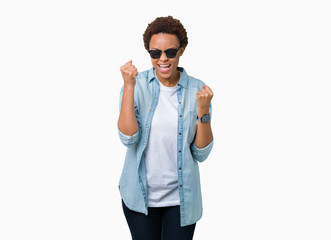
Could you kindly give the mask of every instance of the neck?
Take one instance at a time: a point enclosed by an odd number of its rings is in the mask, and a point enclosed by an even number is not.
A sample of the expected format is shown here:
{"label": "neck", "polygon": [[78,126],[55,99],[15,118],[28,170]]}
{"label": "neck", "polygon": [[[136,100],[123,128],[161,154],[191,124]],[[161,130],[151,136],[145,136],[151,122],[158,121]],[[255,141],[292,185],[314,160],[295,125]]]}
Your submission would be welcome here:
{"label": "neck", "polygon": [[158,79],[164,86],[171,87],[175,86],[178,82],[180,78],[180,74],[179,71],[176,71],[176,74],[170,78],[169,79],[161,78],[156,74]]}

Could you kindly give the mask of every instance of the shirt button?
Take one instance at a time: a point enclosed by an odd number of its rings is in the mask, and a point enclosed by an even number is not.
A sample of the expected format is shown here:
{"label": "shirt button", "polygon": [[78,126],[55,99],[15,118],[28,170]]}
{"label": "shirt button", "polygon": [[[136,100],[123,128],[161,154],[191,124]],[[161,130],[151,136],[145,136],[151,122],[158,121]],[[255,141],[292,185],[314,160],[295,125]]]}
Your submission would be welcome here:
{"label": "shirt button", "polygon": [[178,169],[181,170],[181,168]]}
{"label": "shirt button", "polygon": [[182,117],[182,115],[179,116]]}
{"label": "shirt button", "polygon": [[181,133],[178,134],[181,135]]}
{"label": "shirt button", "polygon": [[181,153],[181,150],[179,150],[179,153]]}
{"label": "shirt button", "polygon": [[142,143],[145,145],[146,145],[146,142]]}
{"label": "shirt button", "polygon": [[182,185],[179,186],[182,187]]}
{"label": "shirt button", "polygon": [[179,101],[179,104],[181,104],[181,101]]}
{"label": "shirt button", "polygon": [[149,125],[147,125],[146,128],[149,128]]}

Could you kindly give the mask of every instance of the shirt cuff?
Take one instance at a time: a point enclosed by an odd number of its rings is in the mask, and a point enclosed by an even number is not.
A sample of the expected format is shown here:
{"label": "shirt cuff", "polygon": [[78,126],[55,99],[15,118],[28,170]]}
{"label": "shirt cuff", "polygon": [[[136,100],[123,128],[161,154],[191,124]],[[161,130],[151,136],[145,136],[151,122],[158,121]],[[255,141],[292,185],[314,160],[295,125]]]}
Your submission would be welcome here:
{"label": "shirt cuff", "polygon": [[212,149],[214,140],[212,140],[206,147],[202,148],[198,148],[195,144],[195,142],[194,141],[191,145],[191,149],[193,157],[198,161],[201,162],[207,159],[208,156]]}
{"label": "shirt cuff", "polygon": [[136,144],[138,142],[139,136],[139,128],[136,133],[131,136],[123,134],[118,128],[118,132],[120,137],[121,142],[126,146],[129,147]]}

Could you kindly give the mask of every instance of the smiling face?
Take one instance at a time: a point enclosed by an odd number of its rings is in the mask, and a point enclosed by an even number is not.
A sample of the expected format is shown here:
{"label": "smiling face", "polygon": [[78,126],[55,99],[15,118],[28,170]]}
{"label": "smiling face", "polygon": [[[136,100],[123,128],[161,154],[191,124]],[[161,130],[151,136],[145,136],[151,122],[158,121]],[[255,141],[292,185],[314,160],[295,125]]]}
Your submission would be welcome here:
{"label": "smiling face", "polygon": [[[175,86],[179,80],[180,74],[177,69],[179,62],[179,57],[183,54],[184,50],[183,48],[180,48],[180,44],[178,39],[176,35],[172,34],[163,33],[159,33],[153,35],[150,40],[149,46],[149,50],[159,50],[163,51],[159,59],[155,59],[151,58],[152,64],[156,71],[156,74],[159,80],[166,86]],[[164,51],[168,49],[179,49],[175,58],[168,58]]]}

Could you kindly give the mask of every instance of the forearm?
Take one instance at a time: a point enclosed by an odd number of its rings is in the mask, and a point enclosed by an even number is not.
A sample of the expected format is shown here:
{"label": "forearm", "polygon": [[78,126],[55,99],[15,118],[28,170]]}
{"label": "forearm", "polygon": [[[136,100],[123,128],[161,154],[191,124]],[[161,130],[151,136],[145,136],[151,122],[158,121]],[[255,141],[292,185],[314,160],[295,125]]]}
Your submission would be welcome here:
{"label": "forearm", "polygon": [[[211,126],[211,124],[210,119],[207,123],[203,123],[200,121],[198,121],[197,128],[197,130],[195,140],[195,144],[197,148],[203,148],[207,146],[213,140],[213,136]],[[209,110],[203,110],[205,111],[200,110],[198,114],[199,118],[205,114],[209,114]]]}
{"label": "forearm", "polygon": [[118,127],[121,132],[126,135],[131,136],[134,134],[138,131],[138,125],[137,120],[135,115],[134,102],[134,86],[128,86],[124,85],[123,95],[122,96],[122,100],[119,118],[118,121]]}

